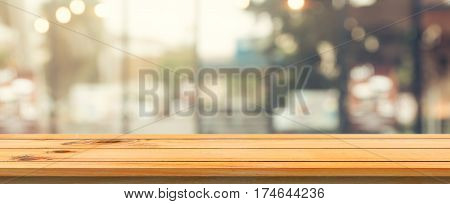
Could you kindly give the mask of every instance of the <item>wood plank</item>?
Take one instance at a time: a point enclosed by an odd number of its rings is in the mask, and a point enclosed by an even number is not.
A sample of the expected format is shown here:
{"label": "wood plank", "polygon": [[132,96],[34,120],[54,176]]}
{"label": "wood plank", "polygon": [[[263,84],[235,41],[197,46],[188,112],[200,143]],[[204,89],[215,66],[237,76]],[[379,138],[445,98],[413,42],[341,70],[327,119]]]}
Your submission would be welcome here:
{"label": "wood plank", "polygon": [[450,134],[196,134],[174,135],[168,135],[162,134],[158,135],[138,134],[0,134],[0,140],[7,139],[61,139],[65,140],[76,139],[203,139],[207,138],[212,139],[281,139],[344,139],[348,138],[359,139],[363,138],[375,139],[379,138],[394,139],[409,139],[413,138],[434,139],[450,139]]}
{"label": "wood plank", "polygon": [[21,148],[28,149],[32,148],[53,149],[90,149],[94,148],[99,149],[123,149],[127,148],[132,149],[153,149],[176,148],[189,148],[193,149],[210,148],[230,148],[235,149],[239,148],[243,149],[260,148],[281,148],[285,149],[294,148],[335,148],[339,149],[352,148],[394,148],[398,149],[405,148],[418,148],[422,149],[429,148],[450,148],[450,139],[439,139],[438,141],[430,139],[410,139],[406,140],[390,139],[343,139],[339,140],[333,139],[307,139],[299,139],[281,140],[277,139],[257,140],[250,140],[246,139],[238,140],[209,139],[197,140],[159,140],[137,139],[113,139],[109,140],[0,140],[0,149],[17,149]]}
{"label": "wood plank", "polygon": [[335,135],[319,134],[297,135],[105,135],[44,135],[0,135],[0,176],[8,177],[59,176],[86,177],[90,176],[105,177],[115,176],[120,177],[147,176],[242,176],[246,177],[257,176],[361,176],[365,177],[382,176],[443,177],[450,176],[450,135]]}
{"label": "wood plank", "polygon": [[194,165],[190,162],[175,162],[173,163],[161,162],[55,162],[0,162],[0,176],[16,176],[20,177],[45,176],[92,176],[99,177],[122,176],[130,176],[134,177],[141,176],[316,176],[414,176],[418,177],[443,176],[450,176],[450,162],[340,162],[283,162],[279,163],[267,162],[258,162],[254,163],[242,162],[198,162]]}
{"label": "wood plank", "polygon": [[163,161],[167,162],[184,161],[246,161],[250,162],[261,161],[269,161],[273,162],[288,161],[383,161],[387,162],[398,161],[450,161],[450,149],[122,149],[118,150],[114,149],[87,149],[81,150],[49,149],[0,149],[0,161],[65,161],[69,162],[74,161],[93,161],[97,162],[108,161]]}
{"label": "wood plank", "polygon": [[28,168],[32,169],[37,168],[52,168],[56,169],[73,168],[106,168],[125,169],[129,168],[133,169],[148,168],[152,168],[156,169],[161,168],[201,168],[214,168],[230,169],[243,168],[255,169],[266,168],[280,168],[278,167],[299,169],[302,168],[321,168],[328,169],[349,168],[362,169],[366,168],[383,169],[401,168],[422,169],[450,169],[450,162],[195,162],[195,164],[192,162],[60,162],[56,161],[28,162],[5,161],[0,163],[0,168],[10,168],[14,169],[21,168]]}
{"label": "wood plank", "polygon": [[88,177],[78,176],[74,177],[66,176],[43,176],[27,177],[13,176],[11,177],[0,177],[0,183],[21,184],[445,184],[450,183],[450,177],[429,177],[407,176],[371,176],[367,177],[343,176],[339,176],[331,177],[327,176],[323,177],[315,176],[306,177],[304,176],[300,177],[296,176],[289,177],[283,176],[271,176],[267,177],[257,176],[237,176],[233,177],[197,176],[186,177],[172,176],[137,176],[133,177],[127,176],[99,177]]}

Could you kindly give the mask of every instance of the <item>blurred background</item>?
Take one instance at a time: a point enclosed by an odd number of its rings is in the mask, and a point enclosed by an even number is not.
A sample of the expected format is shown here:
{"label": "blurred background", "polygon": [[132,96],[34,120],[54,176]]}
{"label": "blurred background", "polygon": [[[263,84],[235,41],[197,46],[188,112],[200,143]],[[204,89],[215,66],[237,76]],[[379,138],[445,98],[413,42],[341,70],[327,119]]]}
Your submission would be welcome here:
{"label": "blurred background", "polygon": [[[450,133],[450,2],[446,0],[182,0],[0,0],[0,133],[249,133]],[[279,102],[274,108],[279,114],[248,117],[237,114],[230,116],[220,114],[212,118],[195,115],[189,117],[174,116],[173,103],[189,103],[194,99],[174,94],[160,95],[173,101],[164,107],[159,115],[148,117],[139,116],[139,70],[169,68],[224,68],[231,67],[267,69],[273,66],[294,65],[312,65],[312,72],[303,94],[310,113],[282,111],[289,109],[289,103]],[[255,79],[255,86],[259,86],[265,94],[274,93],[292,97],[300,91],[267,86],[261,79]],[[225,85],[219,83],[215,88],[220,101],[224,101]],[[264,106],[273,102],[263,99],[250,102]],[[231,101],[240,101],[246,94],[234,94]],[[236,78],[232,87],[239,87],[240,82]],[[237,110],[220,109],[220,113]],[[182,86],[187,90],[196,87]],[[165,85],[166,81],[157,82]]]}

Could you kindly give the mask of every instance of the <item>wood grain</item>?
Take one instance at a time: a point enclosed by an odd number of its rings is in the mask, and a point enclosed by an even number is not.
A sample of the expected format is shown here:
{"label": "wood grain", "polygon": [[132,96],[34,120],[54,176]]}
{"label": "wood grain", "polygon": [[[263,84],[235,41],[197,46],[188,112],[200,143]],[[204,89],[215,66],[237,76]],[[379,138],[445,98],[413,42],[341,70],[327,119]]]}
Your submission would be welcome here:
{"label": "wood grain", "polygon": [[295,148],[326,148],[347,149],[351,148],[355,149],[364,148],[393,148],[397,149],[404,148],[415,148],[419,149],[436,148],[450,148],[450,139],[441,139],[437,142],[429,139],[407,139],[403,140],[397,139],[267,139],[261,140],[241,139],[231,140],[219,139],[185,140],[183,139],[173,140],[130,139],[90,139],[66,140],[56,139],[34,140],[27,139],[21,140],[10,140],[0,140],[0,149],[12,148],[17,149],[21,148],[28,149],[32,148],[55,149],[89,149],[93,148],[100,149],[112,149],[116,148],[129,149],[157,149],[174,148],[197,149],[213,148],[224,149],[229,148],[233,149],[276,148],[284,149]]}
{"label": "wood grain", "polygon": [[162,161],[166,162],[189,161],[196,162],[227,161],[246,161],[250,162],[263,161],[277,162],[284,161],[369,161],[383,161],[387,162],[400,161],[446,161],[450,162],[450,149],[96,149],[76,150],[54,149],[0,149],[0,161],[65,161],[69,162],[74,161],[90,161],[94,162],[113,161]]}
{"label": "wood grain", "polygon": [[400,176],[425,177],[434,176],[443,177],[450,176],[450,135],[364,135],[358,134],[348,135],[200,135],[44,135],[0,135],[0,176],[66,176],[87,177],[91,176],[102,177],[118,176],[122,177],[145,176],[287,176]]}
{"label": "wood grain", "polygon": [[84,134],[0,134],[0,139],[29,139],[33,140],[38,139],[59,139],[63,140],[78,139],[162,139],[166,140],[171,139],[190,139],[194,140],[209,139],[279,139],[344,139],[348,138],[361,139],[378,139],[382,138],[389,139],[410,139],[414,138],[431,139],[450,139],[450,134],[183,134],[173,135],[169,134],[165,135],[157,134]]}

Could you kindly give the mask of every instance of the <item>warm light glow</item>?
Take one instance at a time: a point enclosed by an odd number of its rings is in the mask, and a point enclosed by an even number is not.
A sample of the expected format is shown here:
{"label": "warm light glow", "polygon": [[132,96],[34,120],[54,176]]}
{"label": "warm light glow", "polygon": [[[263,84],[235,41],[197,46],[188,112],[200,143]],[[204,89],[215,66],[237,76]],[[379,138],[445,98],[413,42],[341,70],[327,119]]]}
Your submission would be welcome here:
{"label": "warm light glow", "polygon": [[105,4],[101,3],[100,3],[96,5],[94,9],[96,16],[101,17],[99,18],[103,18],[106,17],[107,13],[107,9]]}
{"label": "warm light glow", "polygon": [[80,14],[84,13],[85,9],[85,3],[81,0],[72,0],[70,4],[70,10],[71,10],[73,14],[78,15],[82,15]]}
{"label": "warm light glow", "polygon": [[332,0],[332,5],[334,9],[339,10],[343,8],[344,8],[345,4],[346,4],[346,0]]}
{"label": "warm light glow", "polygon": [[305,1],[303,0],[288,0],[287,3],[290,9],[295,10],[299,10],[303,8],[305,3]]}
{"label": "warm light glow", "polygon": [[372,98],[374,94],[371,89],[370,85],[366,82],[362,83],[359,83],[355,85],[351,88],[351,94],[357,98],[358,99],[367,99]]}
{"label": "warm light glow", "polygon": [[409,125],[413,123],[417,115],[417,103],[414,96],[412,94],[408,93],[400,93],[398,97],[396,106],[398,107],[395,116],[398,122],[403,125]]}
{"label": "warm light glow", "polygon": [[365,47],[368,52],[374,52],[378,51],[379,47],[379,42],[377,38],[373,36],[368,36],[365,41],[364,44]]}
{"label": "warm light glow", "polygon": [[349,30],[350,31],[355,27],[358,25],[358,21],[354,18],[352,17],[348,17],[350,18],[346,18],[344,22],[344,25],[345,29]]}
{"label": "warm light glow", "polygon": [[55,17],[56,15],[56,19],[59,23],[63,23],[64,24],[70,22],[71,18],[71,14],[70,10],[66,7],[60,7],[56,10]]}
{"label": "warm light glow", "polygon": [[423,36],[422,41],[423,41],[425,46],[429,48],[430,47],[439,43],[440,40],[443,32],[441,26],[437,24],[433,24],[429,26],[428,26],[423,33]]}
{"label": "warm light glow", "polygon": [[281,50],[287,54],[292,54],[296,52],[298,48],[298,46],[293,36],[289,34],[281,34],[275,39],[275,43]]}
{"label": "warm light glow", "polygon": [[39,18],[35,20],[34,24],[34,28],[37,32],[41,33],[45,33],[48,32],[49,28],[49,23],[46,19],[40,18]]}
{"label": "warm light glow", "polygon": [[18,73],[14,70],[6,68],[2,69],[0,69],[0,84],[4,83],[8,83],[12,80],[16,78],[17,74]]}
{"label": "warm light glow", "polygon": [[352,39],[356,41],[362,41],[364,38],[366,33],[364,29],[362,27],[356,26],[358,27],[354,27],[351,32]]}
{"label": "warm light glow", "polygon": [[372,90],[373,90],[376,92],[381,93],[390,91],[393,87],[393,83],[391,79],[386,76],[380,75],[375,75],[371,77],[370,77],[368,82]]}
{"label": "warm light glow", "polygon": [[250,0],[236,0],[236,6],[240,9],[244,9],[248,8],[250,4]]}
{"label": "warm light glow", "polygon": [[34,89],[34,85],[32,81],[28,79],[21,78],[17,78],[19,79],[16,79],[12,82],[11,87],[14,91],[16,93],[20,95],[28,95],[32,93]]}
{"label": "warm light glow", "polygon": [[321,73],[328,78],[332,78],[337,77],[337,76],[339,72],[336,68],[336,50],[333,45],[333,44],[327,41],[321,41],[317,46],[316,51],[317,49],[317,52],[320,57],[320,63],[319,68]]}
{"label": "warm light glow", "polygon": [[252,0],[252,2],[258,5],[260,5],[266,1],[267,0]]}
{"label": "warm light glow", "polygon": [[376,3],[376,0],[349,0],[350,5],[352,5],[354,7],[365,7],[370,6]]}
{"label": "warm light glow", "polygon": [[372,64],[363,64],[365,65],[360,65],[353,68],[350,72],[350,76],[352,80],[359,81],[363,81],[369,78],[370,77],[374,74],[374,68]]}

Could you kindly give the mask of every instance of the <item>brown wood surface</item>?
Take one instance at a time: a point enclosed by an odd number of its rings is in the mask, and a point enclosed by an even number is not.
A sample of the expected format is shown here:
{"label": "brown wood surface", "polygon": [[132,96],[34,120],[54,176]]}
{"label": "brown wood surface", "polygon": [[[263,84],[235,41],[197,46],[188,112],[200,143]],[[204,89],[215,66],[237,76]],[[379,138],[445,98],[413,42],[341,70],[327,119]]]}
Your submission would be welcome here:
{"label": "brown wood surface", "polygon": [[369,135],[355,134],[351,135],[319,134],[297,135],[129,135],[16,135],[0,135],[0,177],[125,177],[180,176],[184,177],[203,176],[236,177],[278,177],[283,176],[306,177],[350,177],[354,176],[371,177],[450,177],[450,135]]}

